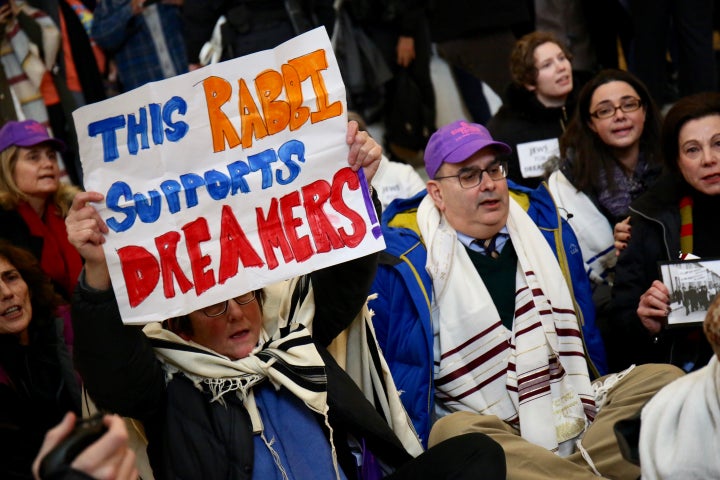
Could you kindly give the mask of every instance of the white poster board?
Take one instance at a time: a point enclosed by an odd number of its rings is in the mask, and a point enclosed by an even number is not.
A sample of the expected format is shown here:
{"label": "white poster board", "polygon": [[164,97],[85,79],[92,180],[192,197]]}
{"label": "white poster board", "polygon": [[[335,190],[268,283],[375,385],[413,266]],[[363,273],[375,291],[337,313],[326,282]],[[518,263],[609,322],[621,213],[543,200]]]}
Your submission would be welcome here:
{"label": "white poster board", "polygon": [[347,167],[345,88],[326,31],[321,27],[270,50],[210,66],[143,87],[74,112],[86,189],[104,194],[106,200],[96,207],[110,229],[104,248],[123,321],[127,323],[144,323],[180,315],[281,280],[382,250],[384,243],[364,178]]}
{"label": "white poster board", "polygon": [[544,165],[551,157],[559,157],[559,142],[557,138],[550,138],[548,139],[518,144],[516,147],[522,178],[530,178],[542,176],[545,170]]}

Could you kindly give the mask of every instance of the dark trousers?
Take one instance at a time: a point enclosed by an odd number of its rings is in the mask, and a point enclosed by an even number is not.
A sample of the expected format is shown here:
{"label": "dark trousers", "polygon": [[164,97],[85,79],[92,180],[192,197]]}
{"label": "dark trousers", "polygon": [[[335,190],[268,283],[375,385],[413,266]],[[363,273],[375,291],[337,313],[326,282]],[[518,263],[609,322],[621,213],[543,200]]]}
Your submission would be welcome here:
{"label": "dark trousers", "polygon": [[479,479],[488,480],[506,480],[506,465],[504,452],[498,443],[485,434],[477,433],[469,433],[460,435],[443,441],[404,465],[385,479],[394,480],[434,479],[473,480]]}
{"label": "dark trousers", "polygon": [[634,52],[629,67],[647,86],[657,102],[662,103],[668,100],[662,96],[668,78],[666,56],[669,44],[670,32],[674,32],[677,49],[677,63],[679,95],[683,96],[704,91],[712,91],[717,89],[717,76],[713,46],[713,0],[631,0],[630,4],[635,30]]}

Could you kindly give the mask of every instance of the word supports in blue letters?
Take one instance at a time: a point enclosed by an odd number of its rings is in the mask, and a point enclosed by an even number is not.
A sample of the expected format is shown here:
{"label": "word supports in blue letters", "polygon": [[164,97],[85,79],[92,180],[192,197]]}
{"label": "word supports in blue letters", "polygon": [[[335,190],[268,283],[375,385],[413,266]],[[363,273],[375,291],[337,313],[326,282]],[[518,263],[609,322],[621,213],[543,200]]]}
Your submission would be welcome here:
{"label": "word supports in blue letters", "polygon": [[[150,190],[147,194],[136,192],[125,182],[117,181],[112,184],[106,195],[106,205],[111,211],[126,215],[121,219],[110,217],[106,221],[109,228],[116,232],[122,232],[130,229],[137,219],[144,223],[154,223],[160,218],[164,198],[170,213],[175,214],[183,209],[182,200],[185,199],[185,209],[194,207],[199,204],[198,189],[204,187],[212,200],[219,201],[224,199],[229,195],[235,195],[239,192],[248,194],[251,189],[245,177],[256,172],[261,173],[261,188],[264,190],[273,186],[274,182],[281,185],[289,184],[298,177],[301,170],[299,163],[305,163],[305,146],[300,140],[290,140],[279,147],[277,154],[274,149],[269,149],[247,157],[247,161],[238,160],[226,166],[227,173],[214,169],[207,170],[202,175],[191,173],[180,175],[178,179],[168,179],[160,183],[159,190]],[[278,159],[284,168],[279,168]]]}

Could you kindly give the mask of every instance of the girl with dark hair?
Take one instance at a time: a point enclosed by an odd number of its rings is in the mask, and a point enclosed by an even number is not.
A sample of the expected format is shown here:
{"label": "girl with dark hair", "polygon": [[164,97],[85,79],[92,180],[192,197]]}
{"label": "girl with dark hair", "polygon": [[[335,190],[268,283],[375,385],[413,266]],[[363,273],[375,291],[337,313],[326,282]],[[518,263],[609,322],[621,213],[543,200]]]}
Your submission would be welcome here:
{"label": "girl with dark hair", "polygon": [[576,109],[568,128],[560,140],[561,163],[558,169],[550,174],[548,184],[558,205],[568,213],[569,222],[578,235],[591,279],[597,284],[612,284],[612,272],[616,259],[613,229],[626,231],[629,227],[627,217],[630,203],[655,182],[662,169],[659,148],[660,114],[645,85],[630,73],[619,70],[603,70],[588,82],[580,92]]}
{"label": "girl with dark hair", "polygon": [[[109,228],[89,203],[104,199],[98,191],[77,194],[67,219],[68,237],[86,261],[73,302],[77,366],[96,405],[142,421],[148,438],[148,455],[155,478],[252,479],[362,479],[387,477],[397,480],[405,478],[506,478],[504,453],[497,444],[484,434],[468,434],[444,441],[424,453],[391,382],[377,386],[366,396],[330,353],[329,346],[363,309],[377,264],[375,254],[313,272],[295,287],[275,296],[263,306],[261,291],[227,293],[233,298],[198,309],[164,324],[150,323],[141,331],[122,323],[102,245]],[[382,153],[380,147],[366,132],[358,132],[354,121],[348,126],[349,164],[356,171],[362,167],[370,183]],[[271,307],[287,300],[288,314],[276,312]],[[383,403],[383,412],[377,411],[371,401]],[[369,351],[380,365],[380,351]],[[364,458],[358,466],[356,451]]]}
{"label": "girl with dark hair", "polygon": [[625,251],[619,256],[613,290],[613,313],[611,325],[614,349],[608,351],[608,359],[616,365],[625,366],[632,363],[671,362],[688,371],[704,366],[712,352],[699,327],[665,329],[671,307],[668,287],[659,280],[657,261],[676,261],[690,254],[703,258],[720,256],[720,245],[717,241],[720,229],[717,217],[720,206],[720,93],[702,93],[680,99],[668,112],[662,128],[662,146],[664,162],[667,172],[642,196],[632,203],[630,210],[632,217],[632,236]]}
{"label": "girl with dark hair", "polygon": [[32,478],[31,466],[47,430],[58,424],[68,411],[80,413],[80,391],[78,378],[74,372],[68,346],[71,338],[70,324],[55,316],[54,312],[62,300],[55,293],[49,279],[43,272],[33,254],[0,240],[0,478]]}

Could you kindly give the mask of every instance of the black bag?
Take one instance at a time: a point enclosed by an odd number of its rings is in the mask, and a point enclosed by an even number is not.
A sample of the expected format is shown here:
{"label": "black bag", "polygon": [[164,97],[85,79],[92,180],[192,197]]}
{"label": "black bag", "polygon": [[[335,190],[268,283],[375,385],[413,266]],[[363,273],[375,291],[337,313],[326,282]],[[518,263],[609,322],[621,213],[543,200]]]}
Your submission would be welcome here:
{"label": "black bag", "polygon": [[388,143],[416,151],[423,150],[434,130],[434,106],[428,104],[428,99],[424,98],[420,89],[406,68],[401,68],[396,75],[394,85],[395,91],[386,107],[386,139]]}

